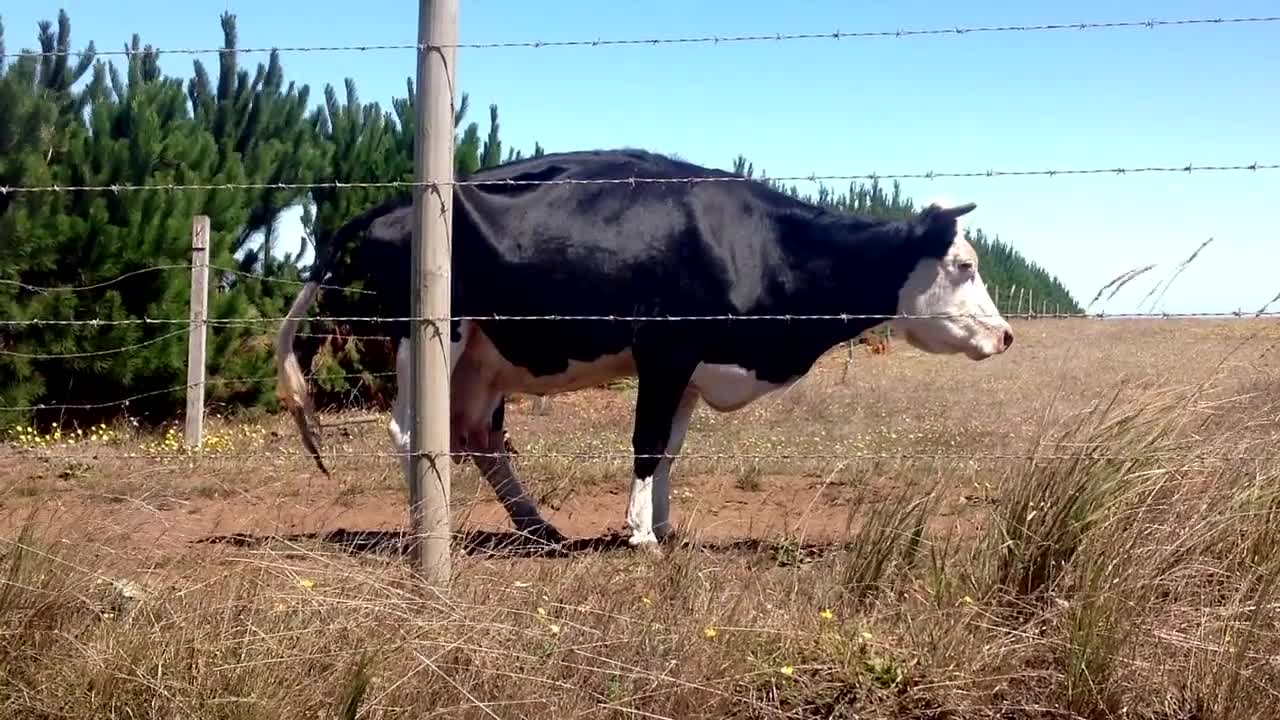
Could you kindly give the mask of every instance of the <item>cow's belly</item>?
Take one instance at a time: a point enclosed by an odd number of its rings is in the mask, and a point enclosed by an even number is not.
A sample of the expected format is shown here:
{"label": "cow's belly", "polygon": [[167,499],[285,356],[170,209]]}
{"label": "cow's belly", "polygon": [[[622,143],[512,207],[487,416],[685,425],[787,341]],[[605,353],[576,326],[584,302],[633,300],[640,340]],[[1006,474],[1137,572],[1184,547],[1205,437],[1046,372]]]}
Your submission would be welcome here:
{"label": "cow's belly", "polygon": [[602,385],[618,378],[636,375],[636,368],[632,352],[628,349],[618,353],[605,355],[590,361],[569,361],[567,368],[562,372],[551,375],[535,375],[525,368],[512,363],[503,356],[483,332],[477,329],[469,341],[465,353],[464,363],[474,370],[474,377],[489,388],[500,393],[521,393],[535,395],[547,395],[572,391]]}
{"label": "cow's belly", "polygon": [[720,412],[734,411],[769,393],[789,385],[794,381],[780,384],[763,381],[757,378],[755,372],[733,365],[703,363],[698,366],[691,379],[691,387],[697,391],[707,405]]}

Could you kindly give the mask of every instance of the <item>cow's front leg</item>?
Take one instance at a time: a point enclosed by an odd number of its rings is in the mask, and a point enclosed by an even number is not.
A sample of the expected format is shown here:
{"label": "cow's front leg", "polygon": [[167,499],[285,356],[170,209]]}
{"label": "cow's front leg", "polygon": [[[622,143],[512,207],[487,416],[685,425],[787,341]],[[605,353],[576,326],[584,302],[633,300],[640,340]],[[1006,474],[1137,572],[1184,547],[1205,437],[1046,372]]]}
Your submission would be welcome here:
{"label": "cow's front leg", "polygon": [[668,449],[671,439],[679,426],[682,440],[688,417],[678,424],[677,417],[687,392],[692,371],[677,371],[664,367],[650,370],[640,368],[632,444],[634,455],[632,483],[627,515],[627,523],[631,532],[629,542],[632,547],[656,548],[658,541],[654,525],[655,517],[659,511],[665,520],[669,506],[669,478],[664,477],[661,482],[661,506],[656,501],[658,470],[663,463],[670,467],[670,459],[661,457]]}

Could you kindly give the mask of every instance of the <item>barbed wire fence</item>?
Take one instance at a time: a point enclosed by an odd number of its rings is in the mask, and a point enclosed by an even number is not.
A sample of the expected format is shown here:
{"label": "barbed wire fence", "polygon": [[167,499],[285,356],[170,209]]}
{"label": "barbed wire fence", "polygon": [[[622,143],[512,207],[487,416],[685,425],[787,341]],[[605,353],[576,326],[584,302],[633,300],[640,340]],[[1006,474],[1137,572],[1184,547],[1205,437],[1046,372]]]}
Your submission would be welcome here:
{"label": "barbed wire fence", "polygon": [[[235,53],[368,51],[409,48],[427,56],[432,50],[453,49],[643,46],[896,38],[1021,32],[1080,31],[1278,23],[1280,16],[976,26],[968,27],[656,38],[304,46],[236,49]],[[97,351],[73,353],[25,353],[0,345],[0,355],[45,360],[97,357],[126,353],[185,334],[193,343],[211,327],[277,327],[285,317],[210,318],[207,312],[209,286],[201,278],[211,271],[229,277],[301,286],[302,282],[209,263],[199,217],[193,225],[193,262],[161,264],[129,271],[109,279],[84,285],[47,287],[1,278],[0,285],[43,295],[96,291],[145,273],[180,272],[192,275],[191,316],[183,318],[136,317],[119,319],[24,317],[0,317],[0,329],[51,326],[105,327],[123,325],[182,326],[137,343]],[[284,183],[187,183],[0,186],[0,196],[15,197],[46,193],[120,193],[240,190],[390,189],[423,190],[486,185],[636,185],[650,183],[693,185],[701,183],[758,182],[762,180],[739,175],[717,175],[708,177],[532,180],[490,180],[422,179],[411,181]],[[1019,178],[1042,177],[1214,173],[1258,173],[1280,169],[1280,162],[1251,162],[1033,169],[990,169],[797,175],[769,178],[775,182],[795,182]],[[99,458],[162,460],[188,458],[202,449],[203,395],[205,388],[275,382],[274,376],[205,379],[202,370],[208,359],[201,353],[191,358],[191,374],[187,384],[135,394],[113,401],[83,404],[55,403],[0,407],[0,411],[127,409],[132,402],[180,392],[202,399],[188,405],[188,452],[94,453]],[[310,316],[310,321],[379,323],[465,320],[659,322],[715,322],[891,319],[932,316],[838,314],[798,316],[742,315],[686,316],[553,315],[525,316],[433,316],[424,314],[404,317]],[[1029,287],[991,287],[999,313],[1012,320],[1058,319],[1063,320],[1219,318],[1272,318],[1280,314],[1270,309],[1280,296],[1255,311],[1170,313],[1162,312],[1112,314],[1066,311],[1046,298],[1036,298]],[[979,461],[1126,459],[1122,454],[1090,454],[1077,447],[1064,452],[1006,453],[921,452],[832,454],[778,453],[679,453],[679,458],[736,459],[951,459]],[[540,457],[574,460],[631,460],[634,453],[540,452]],[[160,50],[172,54],[218,54],[223,48],[178,48]],[[394,372],[366,372],[332,376],[338,378],[391,378]],[[45,57],[71,54],[71,51],[8,53],[16,57]],[[390,458],[403,456],[390,451],[378,453],[343,453],[352,457]],[[239,461],[261,454],[217,452],[216,457]],[[322,284],[320,289],[369,294],[373,291]],[[1232,460],[1275,460],[1274,456],[1241,453]],[[382,340],[384,335],[342,335],[347,340]],[[134,51],[95,51],[96,56],[131,55]],[[326,338],[330,333],[303,333],[298,336]],[[57,451],[44,448],[45,457],[59,457]],[[459,456],[456,452],[438,452],[433,455]],[[19,456],[21,452],[0,454],[4,458]],[[475,457],[486,453],[466,452],[460,455]]]}

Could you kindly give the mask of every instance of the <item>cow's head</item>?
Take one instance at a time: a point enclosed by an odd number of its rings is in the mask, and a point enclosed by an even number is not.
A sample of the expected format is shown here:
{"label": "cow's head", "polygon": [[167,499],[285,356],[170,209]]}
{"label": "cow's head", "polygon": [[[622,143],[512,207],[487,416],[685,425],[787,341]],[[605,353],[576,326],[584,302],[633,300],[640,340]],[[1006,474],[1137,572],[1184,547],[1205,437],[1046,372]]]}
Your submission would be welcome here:
{"label": "cow's head", "polygon": [[923,351],[938,354],[962,353],[976,361],[1006,351],[1014,340],[1010,326],[997,309],[980,275],[977,253],[958,226],[957,219],[975,209],[975,204],[950,205],[934,201],[915,218],[916,234],[912,240],[923,254],[898,292],[898,315],[910,316],[894,318],[891,326],[911,345]]}

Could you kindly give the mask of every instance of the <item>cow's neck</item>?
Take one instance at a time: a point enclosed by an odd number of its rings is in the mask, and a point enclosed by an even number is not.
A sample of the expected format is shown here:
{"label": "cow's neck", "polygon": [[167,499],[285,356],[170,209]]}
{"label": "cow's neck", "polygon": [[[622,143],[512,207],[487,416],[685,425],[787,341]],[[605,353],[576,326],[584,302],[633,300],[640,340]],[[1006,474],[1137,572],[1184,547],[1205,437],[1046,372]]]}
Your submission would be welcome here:
{"label": "cow's neck", "polygon": [[908,228],[901,222],[875,222],[829,213],[822,221],[809,226],[803,236],[786,237],[783,244],[789,270],[785,292],[778,298],[781,314],[880,316],[829,320],[805,321],[806,334],[828,349],[886,321],[887,317],[897,313],[899,292],[918,260],[904,240]]}

